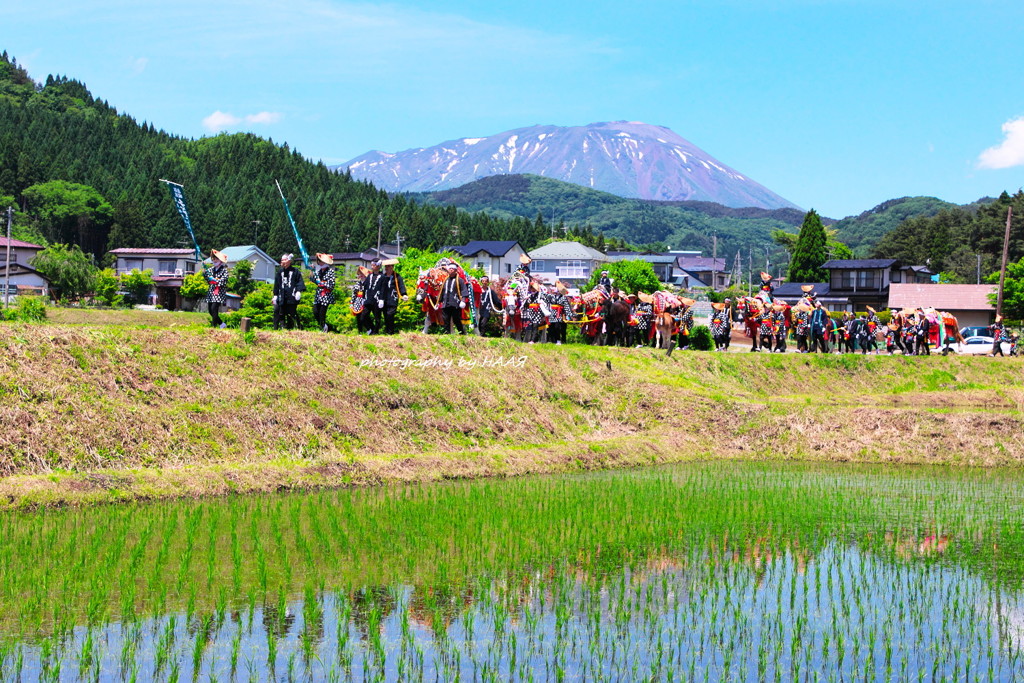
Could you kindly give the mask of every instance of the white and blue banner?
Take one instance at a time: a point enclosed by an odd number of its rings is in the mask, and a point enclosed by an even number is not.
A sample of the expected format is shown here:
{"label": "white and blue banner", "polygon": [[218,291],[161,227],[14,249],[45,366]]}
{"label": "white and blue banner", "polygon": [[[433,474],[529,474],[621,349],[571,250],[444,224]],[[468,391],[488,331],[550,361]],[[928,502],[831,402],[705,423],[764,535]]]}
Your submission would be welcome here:
{"label": "white and blue banner", "polygon": [[161,180],[169,186],[175,205],[184,222],[193,242],[197,261],[203,261],[202,254],[194,233],[190,220],[184,196],[182,185],[165,180]]}

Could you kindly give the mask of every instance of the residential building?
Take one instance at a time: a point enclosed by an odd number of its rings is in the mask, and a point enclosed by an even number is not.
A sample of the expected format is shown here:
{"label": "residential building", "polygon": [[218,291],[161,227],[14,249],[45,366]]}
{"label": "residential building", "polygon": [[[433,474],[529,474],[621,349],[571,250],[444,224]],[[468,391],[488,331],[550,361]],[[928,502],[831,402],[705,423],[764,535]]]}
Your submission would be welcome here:
{"label": "residential building", "polygon": [[997,287],[993,285],[898,283],[892,283],[889,290],[888,307],[894,310],[900,309],[933,308],[942,311],[946,311],[957,317],[960,326],[987,326],[993,322],[995,314],[995,307],[989,300],[989,295],[996,293]]}
{"label": "residential building", "polygon": [[829,272],[830,295],[836,297],[846,297],[849,303],[846,310],[854,312],[864,312],[869,305],[879,311],[889,306],[889,288],[892,283],[930,283],[933,273],[923,266],[905,266],[895,259],[848,259],[827,261],[821,267]]}
{"label": "residential building", "polygon": [[13,255],[8,274],[7,262],[0,262],[0,300],[3,300],[4,287],[7,286],[6,293],[10,300],[19,295],[47,296],[49,292],[49,281],[40,273],[31,267],[14,261]]}
{"label": "residential building", "polygon": [[774,286],[773,297],[791,305],[796,305],[804,295],[801,287],[808,284],[813,285],[816,299],[829,311],[841,312],[851,310],[849,298],[845,295],[832,295],[830,283],[807,283],[799,282],[793,283],[787,282]]}
{"label": "residential building", "polygon": [[518,241],[482,241],[476,240],[461,246],[448,246],[443,249],[458,254],[467,260],[470,266],[481,270],[492,279],[511,275],[520,264],[520,257],[527,252]]}
{"label": "residential building", "polygon": [[10,246],[10,260],[12,264],[16,263],[26,266],[31,266],[31,261],[38,253],[44,249],[42,246],[14,239],[9,240],[5,237],[0,237],[0,266],[6,265],[7,251],[8,243]]}
{"label": "residential building", "polygon": [[245,260],[250,261],[253,265],[252,279],[269,283],[273,283],[279,262],[255,245],[230,246],[221,250],[227,257],[227,264],[230,270],[240,261]]}
{"label": "residential building", "polygon": [[177,248],[129,248],[125,247],[110,251],[116,258],[114,269],[118,275],[136,270],[140,271],[151,270],[155,284],[146,303],[157,304],[169,310],[179,310],[181,306],[180,288],[186,275],[196,272],[200,263],[196,260],[194,250]]}
{"label": "residential building", "polygon": [[393,243],[381,244],[379,251],[375,246],[360,252],[342,252],[332,253],[335,267],[342,270],[348,269],[353,271],[360,266],[368,267],[375,260],[383,260],[400,258],[400,252],[398,246]]}
{"label": "residential building", "polygon": [[659,281],[665,283],[673,282],[673,272],[677,257],[675,254],[664,254],[652,252],[608,252],[608,257],[614,262],[629,260],[635,260],[644,261],[650,263]]}
{"label": "residential building", "polygon": [[672,267],[671,282],[686,289],[711,287],[716,291],[721,291],[729,287],[731,283],[731,271],[727,266],[724,258],[703,257],[690,252],[682,255],[675,255],[675,261]]}
{"label": "residential building", "polygon": [[527,253],[533,261],[530,266],[531,273],[545,281],[552,282],[558,280],[575,285],[585,284],[595,272],[600,272],[611,261],[607,255],[597,250],[573,241],[560,241],[547,244]]}

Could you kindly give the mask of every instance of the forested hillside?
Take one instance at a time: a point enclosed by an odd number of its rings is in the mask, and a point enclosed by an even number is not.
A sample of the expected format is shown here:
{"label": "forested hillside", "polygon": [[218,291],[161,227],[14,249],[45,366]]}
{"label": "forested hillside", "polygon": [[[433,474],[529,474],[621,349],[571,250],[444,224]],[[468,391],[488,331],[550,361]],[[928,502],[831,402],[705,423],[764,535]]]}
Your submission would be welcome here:
{"label": "forested hillside", "polygon": [[183,184],[198,242],[204,249],[255,243],[273,255],[295,249],[295,240],[273,181],[279,178],[309,252],[355,250],[377,244],[378,214],[383,216],[385,242],[400,232],[404,244],[423,248],[473,239],[516,239],[529,249],[551,232],[544,224],[522,218],[501,219],[440,206],[420,206],[399,195],[394,197],[303,157],[299,152],[249,134],[220,135],[193,140],[174,136],[118,112],[106,102],[93,96],[82,82],[51,76],[39,85],[6,52],[0,56],[0,203],[17,205],[17,234],[47,241],[77,243],[86,251],[100,257],[107,249],[125,246],[191,246],[162,178]]}
{"label": "forested hillside", "polygon": [[1012,205],[1013,217],[1009,247],[1009,262],[1015,262],[1024,257],[1024,192],[1019,191],[1012,196],[1005,192],[996,199],[983,205],[955,206],[942,209],[932,217],[918,216],[904,221],[880,240],[870,254],[875,257],[896,258],[908,263],[928,264],[933,271],[943,273],[947,281],[966,283],[977,282],[979,267],[982,280],[999,270],[1008,210]]}
{"label": "forested hillside", "polygon": [[[955,209],[959,206],[933,197],[918,196],[892,199],[856,216],[850,216],[832,224],[832,228],[837,229],[837,239],[846,244],[860,257],[865,257],[874,252],[881,239],[895,229],[904,221],[917,218],[934,216],[941,211]],[[962,208],[972,212],[989,199],[980,201]]]}
{"label": "forested hillside", "polygon": [[548,223],[591,228],[593,232],[621,239],[636,245],[666,245],[674,249],[702,250],[710,256],[713,246],[713,235],[717,235],[719,256],[732,256],[739,250],[746,256],[749,248],[763,257],[765,246],[777,251],[777,246],[771,239],[771,230],[780,229],[795,233],[805,213],[792,209],[734,209],[707,202],[656,202],[625,198],[573,184],[533,175],[500,175],[487,177],[451,190],[409,195],[418,201],[443,205],[454,205],[470,211],[483,211],[501,217],[535,217],[540,213]]}

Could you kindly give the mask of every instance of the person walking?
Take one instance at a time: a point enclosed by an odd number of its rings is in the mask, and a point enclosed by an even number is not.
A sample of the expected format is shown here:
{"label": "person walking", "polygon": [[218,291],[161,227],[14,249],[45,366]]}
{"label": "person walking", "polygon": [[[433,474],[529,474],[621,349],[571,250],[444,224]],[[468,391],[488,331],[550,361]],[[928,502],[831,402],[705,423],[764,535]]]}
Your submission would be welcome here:
{"label": "person walking", "polygon": [[211,316],[211,325],[215,327],[226,328],[226,324],[222,322],[219,313],[220,308],[226,301],[226,293],[229,276],[227,265],[227,255],[217,250],[212,250],[210,256],[212,263],[212,267],[208,269],[204,267],[203,274],[208,284],[208,292],[207,297],[208,309]]}
{"label": "person walking", "polygon": [[385,272],[377,284],[379,292],[378,297],[383,304],[384,332],[389,335],[393,335],[397,333],[395,322],[398,306],[402,298],[407,296],[407,291],[403,279],[400,274],[395,271],[395,266],[400,262],[396,259],[388,259],[381,262]]}
{"label": "person walking", "polygon": [[315,257],[320,270],[314,268],[310,276],[311,281],[317,287],[313,307],[313,315],[319,329],[324,332],[330,331],[326,319],[328,308],[335,302],[335,293],[336,273],[333,267],[334,260],[332,254],[322,253],[317,253]]}
{"label": "person walking", "polygon": [[459,273],[455,264],[450,264],[448,268],[449,275],[445,280],[442,289],[440,300],[445,328],[450,334],[453,322],[460,335],[465,335],[466,331],[463,326],[462,313],[466,306],[466,300],[469,292],[468,283]]}
{"label": "person walking", "polygon": [[304,279],[297,269],[293,267],[293,255],[289,253],[281,256],[281,267],[275,278],[272,303],[275,307],[275,318],[274,327],[279,330],[282,325],[288,330],[298,326],[297,306],[305,289]]}

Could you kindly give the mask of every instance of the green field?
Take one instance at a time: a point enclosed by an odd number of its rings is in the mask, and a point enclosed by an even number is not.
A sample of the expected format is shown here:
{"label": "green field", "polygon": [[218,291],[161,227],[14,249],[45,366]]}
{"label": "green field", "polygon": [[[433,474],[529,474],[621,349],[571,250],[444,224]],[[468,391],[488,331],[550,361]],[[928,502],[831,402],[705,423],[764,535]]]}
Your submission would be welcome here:
{"label": "green field", "polygon": [[[23,507],[551,472],[565,472],[718,458],[1018,465],[1022,457],[1022,364],[1019,359],[729,354],[539,345],[524,345],[504,340],[404,334],[392,338],[260,331],[248,335],[186,323],[203,318],[132,312],[131,323],[90,324],[79,321],[0,324],[0,505]],[[180,320],[183,326],[156,326]]]}

